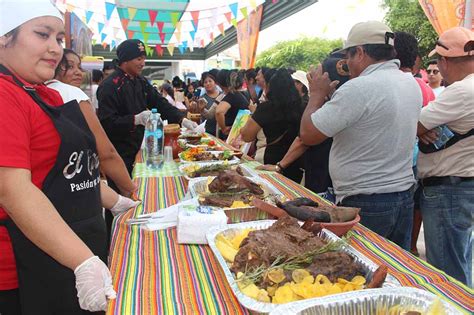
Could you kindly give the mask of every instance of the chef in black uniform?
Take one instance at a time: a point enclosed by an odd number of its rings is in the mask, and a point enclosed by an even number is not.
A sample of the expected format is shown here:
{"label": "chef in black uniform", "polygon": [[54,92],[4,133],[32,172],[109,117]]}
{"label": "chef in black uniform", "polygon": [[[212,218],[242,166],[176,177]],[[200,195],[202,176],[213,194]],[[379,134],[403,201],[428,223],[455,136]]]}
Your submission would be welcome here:
{"label": "chef in black uniform", "polygon": [[[118,68],[108,77],[102,83],[98,90],[97,94],[99,107],[98,116],[107,135],[124,161],[130,175],[133,168],[135,157],[139,150],[144,136],[144,126],[151,112],[150,108],[157,108],[163,120],[168,120],[169,123],[180,123],[185,115],[173,106],[163,97],[156,90],[141,74],[145,64],[146,55],[144,43],[136,39],[130,39],[121,43],[117,48]],[[106,220],[109,233],[113,217],[110,212],[106,210]],[[110,187],[119,192],[115,184],[109,180]]]}

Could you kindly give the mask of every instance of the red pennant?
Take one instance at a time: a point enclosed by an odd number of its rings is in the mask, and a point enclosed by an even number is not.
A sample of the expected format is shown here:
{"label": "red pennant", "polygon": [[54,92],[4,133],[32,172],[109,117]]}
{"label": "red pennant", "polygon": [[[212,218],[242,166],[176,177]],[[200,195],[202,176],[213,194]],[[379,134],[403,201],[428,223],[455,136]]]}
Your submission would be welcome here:
{"label": "red pennant", "polygon": [[130,20],[123,18],[125,19],[121,19],[121,23],[123,27],[124,31],[126,31],[128,27],[129,21]]}
{"label": "red pennant", "polygon": [[163,49],[161,45],[157,44],[155,47],[155,49],[156,51],[159,56],[163,56]]}
{"label": "red pennant", "polygon": [[150,20],[151,25],[152,27],[155,22],[158,12],[159,11],[152,10],[148,10],[149,15],[150,19]]}
{"label": "red pennant", "polygon": [[204,48],[204,39],[201,39],[201,48]]}
{"label": "red pennant", "polygon": [[127,39],[133,39],[133,38],[135,31],[129,30],[127,32]]}
{"label": "red pennant", "polygon": [[213,31],[211,31],[210,36],[211,41],[214,42],[214,35]]}
{"label": "red pennant", "polygon": [[194,23],[195,23],[196,26],[198,23],[200,11],[192,11],[190,12]]}
{"label": "red pennant", "polygon": [[232,12],[228,12],[224,14],[229,24],[230,23],[231,23],[232,16]]}
{"label": "red pennant", "polygon": [[166,34],[165,33],[161,33],[159,34],[161,41],[161,43],[164,44],[165,42],[165,36]]}
{"label": "red pennant", "polygon": [[162,21],[158,21],[157,24],[157,26],[160,34],[161,33],[163,32],[164,22]]}
{"label": "red pennant", "polygon": [[103,42],[102,45],[103,49],[105,50],[107,47],[108,46],[107,43]]}
{"label": "red pennant", "polygon": [[218,27],[221,33],[224,33],[224,24],[222,23],[218,25]]}

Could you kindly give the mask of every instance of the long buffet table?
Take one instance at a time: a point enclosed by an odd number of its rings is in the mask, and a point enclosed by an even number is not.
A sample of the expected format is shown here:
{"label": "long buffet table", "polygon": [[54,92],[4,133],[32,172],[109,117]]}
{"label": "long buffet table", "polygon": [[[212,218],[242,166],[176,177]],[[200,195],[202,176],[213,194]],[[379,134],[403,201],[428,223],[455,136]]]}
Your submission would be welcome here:
{"label": "long buffet table", "polygon": [[[139,187],[138,196],[143,202],[134,211],[130,211],[116,218],[114,222],[109,261],[114,287],[117,292],[117,299],[110,302],[107,314],[231,314],[249,314],[235,298],[219,265],[208,246],[178,244],[176,228],[151,232],[141,229],[136,225],[127,225],[126,220],[140,214],[153,212],[177,203],[187,192],[187,182],[179,173],[176,167],[167,167],[159,171],[148,171],[143,163],[143,157],[139,153],[133,176]],[[474,312],[473,291],[459,282],[359,224],[354,229],[354,235],[351,239],[351,245],[377,264],[387,264],[390,273],[404,286],[420,288],[431,292],[452,303],[459,309],[469,314]],[[260,172],[260,176],[267,180],[288,197],[301,196],[315,196],[312,192],[276,173]],[[255,167],[258,162],[248,161],[245,164]]]}

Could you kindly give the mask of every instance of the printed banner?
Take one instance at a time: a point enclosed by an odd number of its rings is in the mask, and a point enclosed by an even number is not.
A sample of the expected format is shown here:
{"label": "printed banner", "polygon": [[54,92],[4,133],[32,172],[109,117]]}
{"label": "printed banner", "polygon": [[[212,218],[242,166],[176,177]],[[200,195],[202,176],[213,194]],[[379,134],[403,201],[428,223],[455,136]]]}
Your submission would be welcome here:
{"label": "printed banner", "polygon": [[472,30],[474,30],[473,26],[472,12],[474,4],[474,1],[470,0],[419,0],[419,2],[430,22],[438,34],[441,34],[445,31],[453,27],[459,26],[463,26]]}
{"label": "printed banner", "polygon": [[256,57],[256,53],[261,21],[263,10],[263,5],[260,5],[256,10],[251,12],[246,19],[244,19],[237,23],[237,36],[240,54],[241,62],[241,68],[246,69],[253,68],[255,63]]}

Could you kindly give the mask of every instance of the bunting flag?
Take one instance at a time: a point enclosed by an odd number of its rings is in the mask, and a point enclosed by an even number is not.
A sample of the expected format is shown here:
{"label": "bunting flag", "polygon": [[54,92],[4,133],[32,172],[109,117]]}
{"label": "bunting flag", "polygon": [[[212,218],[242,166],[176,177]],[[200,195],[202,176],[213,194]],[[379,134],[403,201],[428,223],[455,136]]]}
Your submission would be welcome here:
{"label": "bunting flag", "polygon": [[175,37],[178,43],[182,42],[181,41],[181,33],[179,32],[175,32]]}
{"label": "bunting flag", "polygon": [[185,51],[188,47],[188,41],[184,41],[183,40],[182,45]]}
{"label": "bunting flag", "polygon": [[128,11],[129,20],[133,20],[137,12],[137,9],[135,8],[130,7],[129,6]]}
{"label": "bunting flag", "polygon": [[111,50],[115,48],[116,46],[116,42],[117,41],[113,40],[111,42],[110,48],[111,46]]}
{"label": "bunting flag", "polygon": [[225,37],[225,30],[223,22],[222,24],[221,22],[218,26],[219,29],[223,37],[224,35]]}
{"label": "bunting flag", "polygon": [[196,32],[194,31],[190,31],[189,33],[192,40],[193,42],[195,40],[195,36]]}
{"label": "bunting flag", "polygon": [[99,34],[101,34],[104,27],[105,26],[104,23],[99,22],[98,25],[98,30]]}
{"label": "bunting flag", "polygon": [[109,20],[110,20],[111,17],[114,9],[115,9],[116,5],[117,4],[113,3],[105,2],[106,12],[106,19]]}
{"label": "bunting flag", "polygon": [[157,55],[162,56],[163,56],[163,49],[161,45],[157,44],[155,47],[155,49],[157,53]]}
{"label": "bunting flag", "polygon": [[162,44],[166,43],[165,42],[165,33],[159,33],[159,36]]}
{"label": "bunting flag", "polygon": [[127,33],[127,39],[133,39],[134,37],[134,33],[136,33],[132,30],[128,30]]}
{"label": "bunting flag", "polygon": [[231,23],[236,29],[237,27],[237,20],[234,18],[232,18]]}
{"label": "bunting flag", "polygon": [[106,37],[107,37],[107,34],[103,33],[101,33],[101,41],[104,42]]}
{"label": "bunting flag", "polygon": [[230,12],[228,12],[224,14],[226,18],[228,23],[231,23],[232,16],[232,12],[228,11]]}
{"label": "bunting flag", "polygon": [[121,18],[121,23],[124,31],[126,31],[128,28],[129,20],[124,18],[122,20]]}
{"label": "bunting flag", "polygon": [[145,33],[147,22],[145,21],[140,21],[139,23],[141,32],[144,33]]}
{"label": "bunting flag", "polygon": [[240,10],[243,15],[244,19],[248,18],[247,17],[247,7],[243,7],[245,8],[241,8]]}
{"label": "bunting flag", "polygon": [[167,49],[171,57],[172,55],[173,57],[174,49],[174,44],[168,44]]}
{"label": "bunting flag", "polygon": [[178,49],[181,54],[184,54],[184,50],[185,50],[183,46],[183,44],[180,44],[178,47]]}
{"label": "bunting flag", "polygon": [[106,44],[108,43],[103,42],[102,45],[103,49],[105,50],[108,45]]}
{"label": "bunting flag", "polygon": [[181,13],[177,12],[171,12],[170,14],[171,20],[171,24],[172,22],[173,27],[176,27],[177,21],[178,23],[179,15]]}
{"label": "bunting flag", "polygon": [[148,10],[150,21],[151,26],[153,27],[153,25],[155,22],[156,18],[158,14],[158,11],[152,10]]}
{"label": "bunting flag", "polygon": [[92,39],[92,44],[95,45],[97,44],[97,40],[96,39]]}
{"label": "bunting flag", "polygon": [[147,45],[145,45],[145,49],[147,57],[148,56],[152,56],[153,54],[153,48],[152,48]]}
{"label": "bunting flag", "polygon": [[87,25],[90,21],[94,13],[93,11],[87,11],[85,12],[86,14],[86,23]]}
{"label": "bunting flag", "polygon": [[198,27],[198,24],[200,11],[191,11],[191,14],[193,22],[194,30],[196,31]]}
{"label": "bunting flag", "polygon": [[143,41],[145,44],[146,45],[147,45],[150,34],[151,33],[144,32],[143,35]]}
{"label": "bunting flag", "polygon": [[214,34],[212,30],[210,33],[210,38],[213,43],[214,41],[215,37],[214,39]]}
{"label": "bunting flag", "polygon": [[238,2],[235,3],[231,4],[230,3],[229,7],[234,17],[237,18],[238,10]]}
{"label": "bunting flag", "polygon": [[162,21],[158,21],[157,23],[157,27],[160,34],[161,33],[163,32],[164,22]]}

